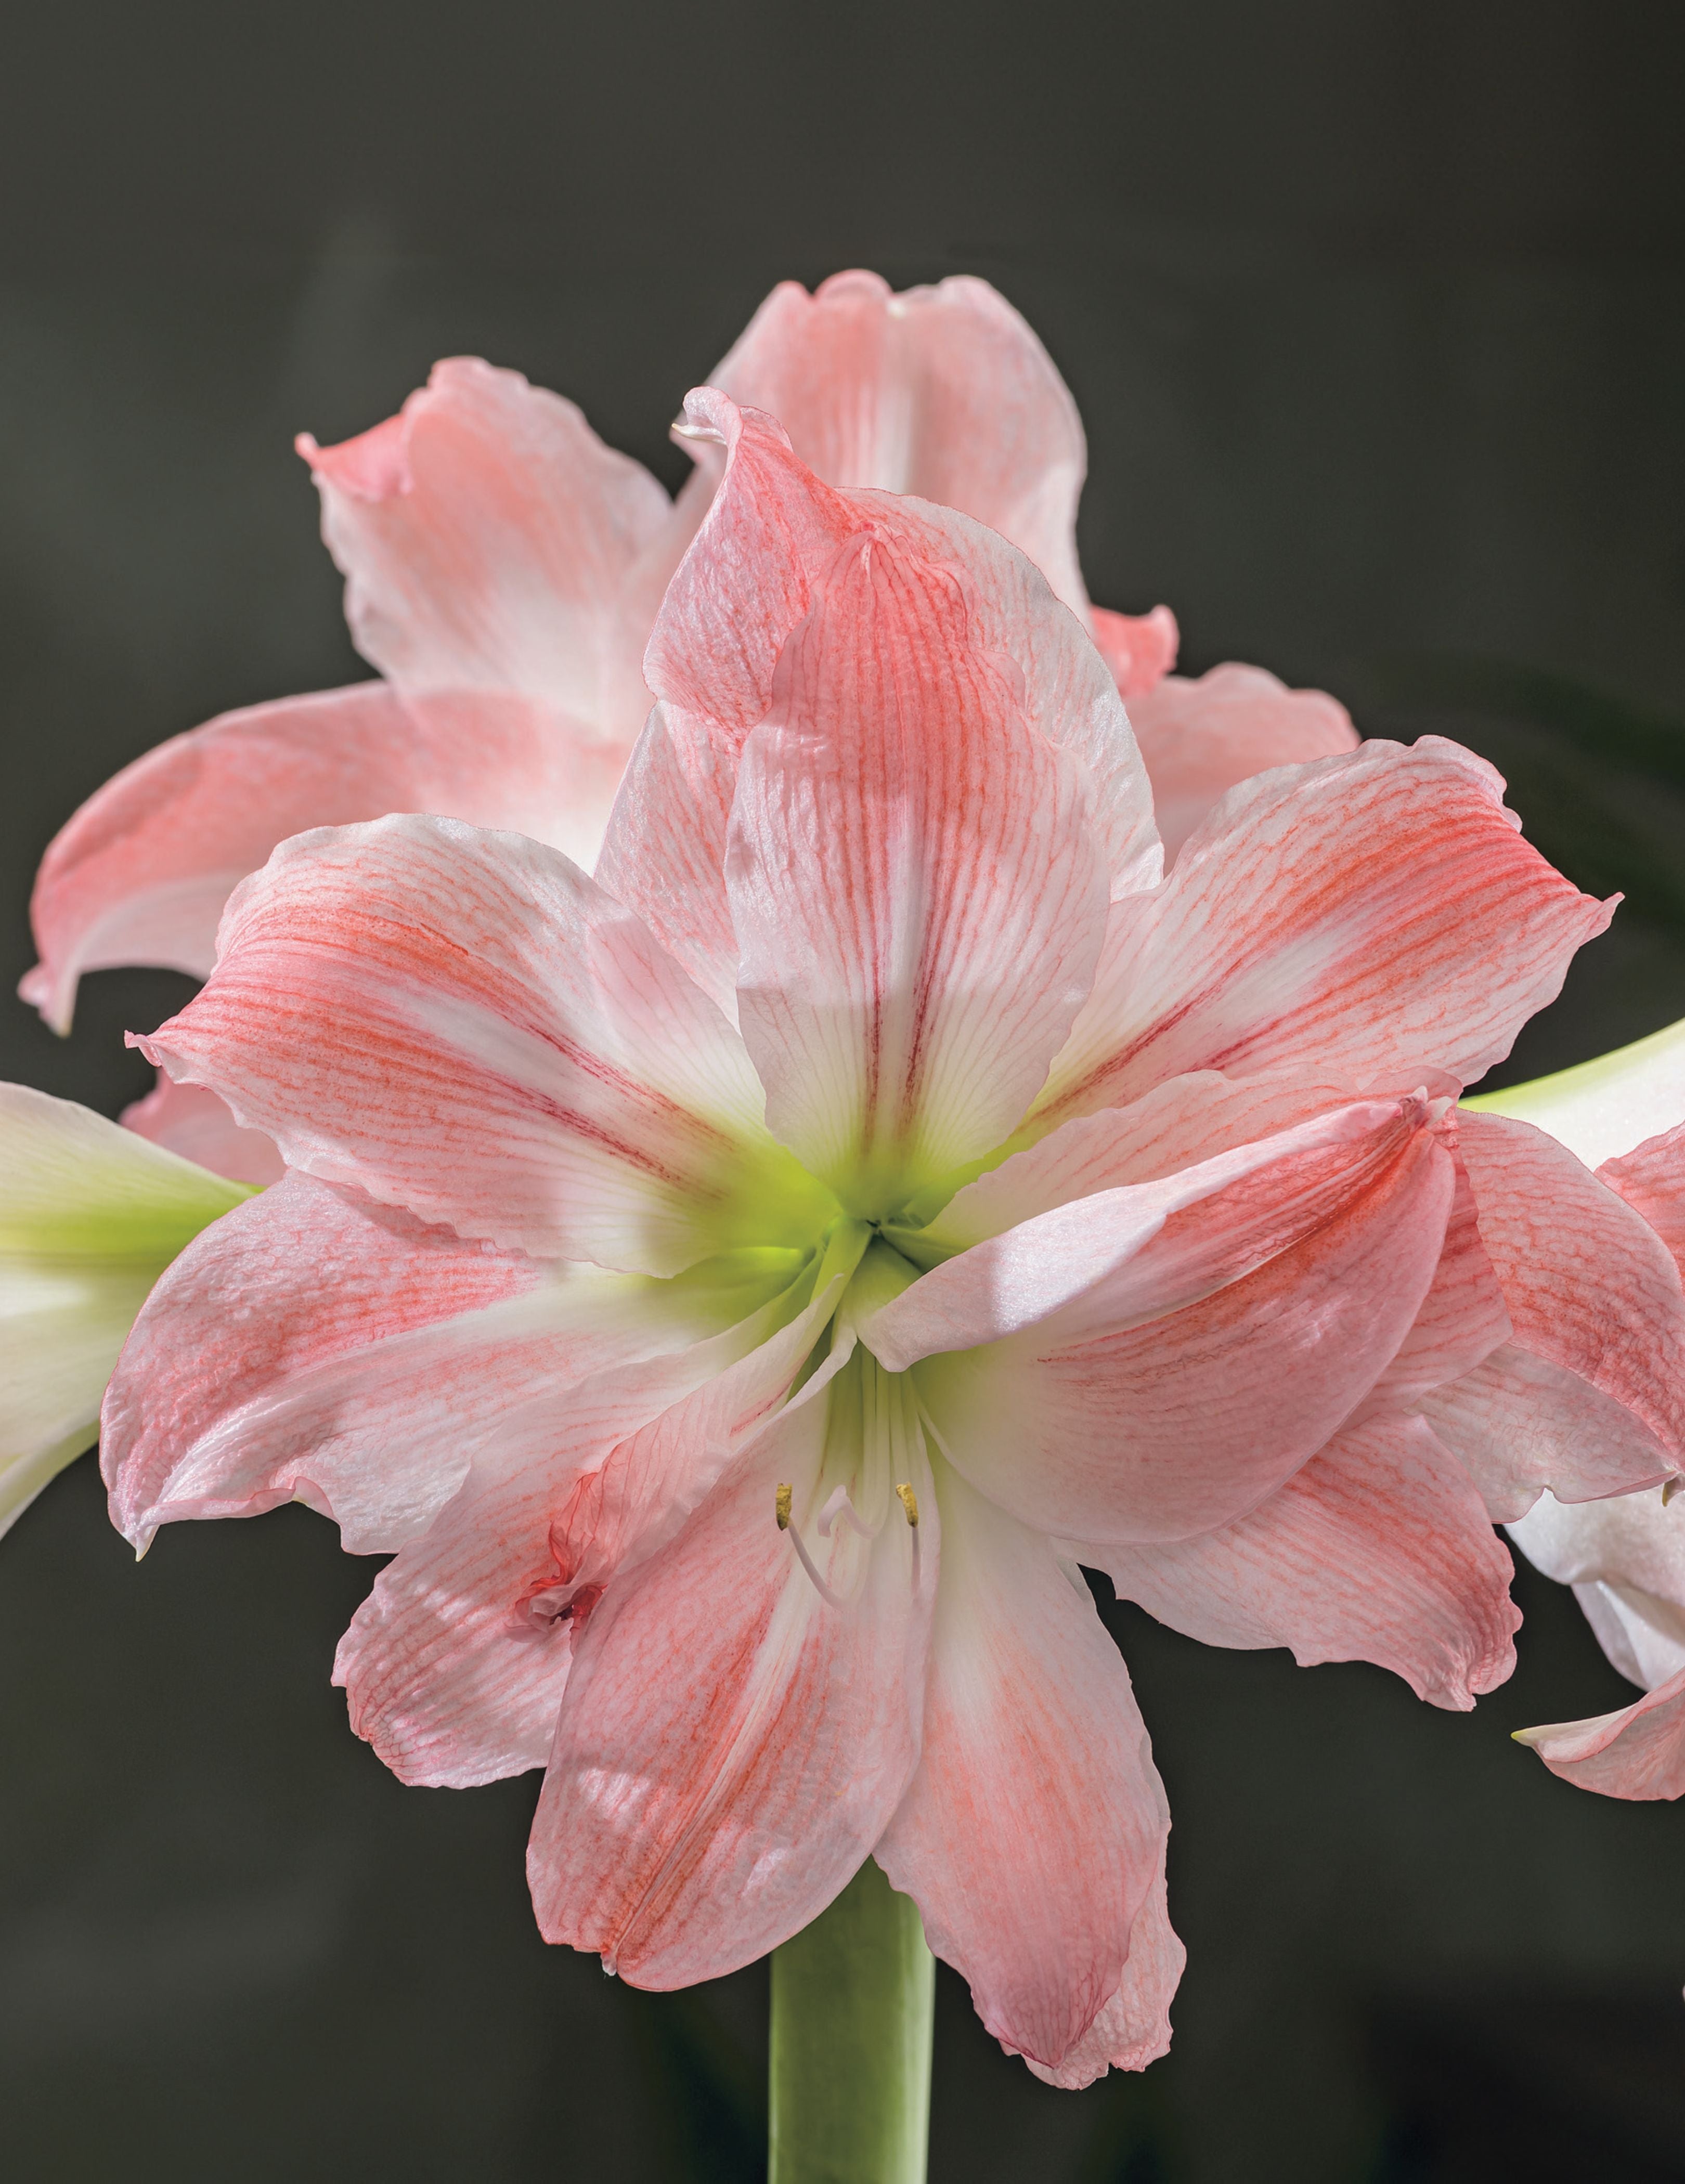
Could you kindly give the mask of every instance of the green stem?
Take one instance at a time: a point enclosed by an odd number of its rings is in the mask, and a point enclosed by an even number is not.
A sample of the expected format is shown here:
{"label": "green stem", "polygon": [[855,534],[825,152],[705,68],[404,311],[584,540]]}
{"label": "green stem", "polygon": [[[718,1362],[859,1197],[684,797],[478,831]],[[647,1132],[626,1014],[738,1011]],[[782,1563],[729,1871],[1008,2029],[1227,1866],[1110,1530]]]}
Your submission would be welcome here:
{"label": "green stem", "polygon": [[892,1891],[876,1862],[871,1859],[823,1915],[773,1954],[768,2184],[925,2184],[934,1997],[934,1964],[914,1903]]}

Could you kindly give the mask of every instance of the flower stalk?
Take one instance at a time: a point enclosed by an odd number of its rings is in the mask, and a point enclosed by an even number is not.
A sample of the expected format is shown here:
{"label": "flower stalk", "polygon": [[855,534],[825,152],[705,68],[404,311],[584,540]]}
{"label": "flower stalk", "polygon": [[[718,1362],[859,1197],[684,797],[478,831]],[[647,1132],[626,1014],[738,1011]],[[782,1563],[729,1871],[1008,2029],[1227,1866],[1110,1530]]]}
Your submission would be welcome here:
{"label": "flower stalk", "polygon": [[842,1894],[809,1926],[773,1954],[769,2137],[769,2184],[923,2184],[926,2175],[934,1998],[934,1961],[913,1901],[894,1892],[876,1863],[869,1858]]}

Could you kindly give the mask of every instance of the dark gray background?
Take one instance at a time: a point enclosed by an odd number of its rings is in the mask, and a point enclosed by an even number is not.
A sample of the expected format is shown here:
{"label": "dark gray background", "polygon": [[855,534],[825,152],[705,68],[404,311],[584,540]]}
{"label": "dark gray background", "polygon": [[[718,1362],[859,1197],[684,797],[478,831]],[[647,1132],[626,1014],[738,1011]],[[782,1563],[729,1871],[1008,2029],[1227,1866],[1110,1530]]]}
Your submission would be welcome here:
{"label": "dark gray background", "polygon": [[[1082,549],[1097,599],[1177,609],[1191,666],[1238,655],[1347,697],[1367,733],[1454,732],[1498,759],[1533,836],[1587,886],[1626,886],[1630,903],[1516,1058],[1530,1074],[1685,1013],[1685,655],[1679,10],[1634,4],[911,6],[190,5],[14,10],[0,90],[0,865],[5,983],[25,967],[28,880],[53,828],[119,763],[216,710],[356,675],[293,431],[333,439],[388,415],[439,354],[479,352],[575,396],[605,436],[678,480],[665,423],[776,279],[868,263],[900,282],[975,270],[1027,311],[1073,384],[1091,435]],[[536,1941],[520,1875],[531,1781],[471,1793],[404,1791],[349,1734],[327,1665],[370,1572],[306,1513],[169,1532],[138,1568],[105,1524],[93,1467],[78,1466],[0,1546],[0,2097],[8,2175],[53,2180],[514,2179],[584,2170],[632,2180],[755,2175],[762,1975],[678,1997],[639,1997]],[[1685,2176],[1685,1815],[1593,1800],[1553,1781],[1506,1732],[1624,1701],[1565,1593],[1525,1577],[1521,1673],[1470,1718],[1437,1715],[1378,1672],[1209,1652],[1118,1614],[1174,1805],[1173,1907],[1191,1953],[1169,2062],[1075,2098],[1049,2093],[992,2049],[954,1982],[942,1992],[933,2176],[957,2179],[1347,2181]],[[182,982],[111,974],[92,980],[68,1044],[0,1001],[0,1071],[113,1111],[146,1082],[118,1034],[165,1014]]]}

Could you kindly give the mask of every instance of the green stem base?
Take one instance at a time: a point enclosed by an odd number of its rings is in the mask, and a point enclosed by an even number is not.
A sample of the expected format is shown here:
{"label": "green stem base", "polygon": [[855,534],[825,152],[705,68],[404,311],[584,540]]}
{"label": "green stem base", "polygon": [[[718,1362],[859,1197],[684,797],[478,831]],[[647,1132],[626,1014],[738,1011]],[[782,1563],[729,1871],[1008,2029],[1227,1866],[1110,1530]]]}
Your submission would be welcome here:
{"label": "green stem base", "polygon": [[934,1964],[914,1903],[893,1892],[876,1863],[869,1858],[845,1890],[815,1922],[773,1954],[768,2184],[925,2184],[934,1999]]}

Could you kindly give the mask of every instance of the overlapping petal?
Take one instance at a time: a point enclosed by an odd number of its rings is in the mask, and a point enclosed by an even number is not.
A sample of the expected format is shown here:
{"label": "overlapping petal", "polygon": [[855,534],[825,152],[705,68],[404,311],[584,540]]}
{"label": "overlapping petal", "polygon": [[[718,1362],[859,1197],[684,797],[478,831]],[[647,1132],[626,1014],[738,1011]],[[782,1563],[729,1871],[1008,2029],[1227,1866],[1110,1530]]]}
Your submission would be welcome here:
{"label": "overlapping petal", "polygon": [[[230,903],[216,973],[191,1005],[140,1045],[176,1078],[212,1084],[243,1122],[273,1135],[289,1164],[514,1249],[589,1258],[630,1271],[670,1273],[732,1244],[806,1241],[809,1212],[823,1195],[764,1134],[762,1090],[736,1033],[638,922],[563,856],[526,838],[408,817],[293,838]],[[745,1206],[753,1206],[754,1234],[738,1234]]]}
{"label": "overlapping petal", "polygon": [[[307,434],[299,443],[322,493],[324,538],[347,580],[346,616],[359,650],[403,693],[471,689],[523,694],[630,743],[646,707],[638,665],[650,610],[683,542],[678,540],[664,570],[658,566],[675,517],[667,493],[642,466],[601,443],[573,404],[473,358],[444,360],[398,415],[352,440],[323,449]],[[652,555],[659,567],[652,581],[641,565]]]}
{"label": "overlapping petal", "polygon": [[1078,1545],[1079,1559],[1106,1571],[1119,1591],[1169,1624],[1207,1643],[1247,1649],[1285,1645],[1301,1664],[1364,1658],[1402,1675],[1420,1698],[1464,1710],[1510,1674],[1519,1616],[1508,1595],[1512,1568],[1466,1471],[1420,1417],[1384,1409],[1344,1428],[1276,1492],[1241,1521],[1174,1544],[1137,1547]]}
{"label": "overlapping petal", "polygon": [[1435,1274],[1453,1195],[1454,1167],[1432,1106],[1412,1100],[1359,1103],[1158,1182],[1096,1194],[1035,1218],[937,1267],[866,1323],[863,1337],[892,1368],[912,1367],[942,1451],[973,1484],[1024,1522],[1062,1536],[1144,1542],[1186,1537],[1246,1513],[1308,1460],[1370,1390],[1402,1341]]}
{"label": "overlapping petal", "polygon": [[204,1087],[175,1084],[160,1072],[153,1092],[124,1109],[120,1117],[122,1127],[217,1174],[261,1188],[278,1181],[285,1170],[275,1143],[262,1133],[239,1126],[225,1101]]}
{"label": "overlapping petal", "polygon": [[779,1295],[745,1319],[710,1335],[700,1331],[722,1312],[695,1312],[693,1341],[634,1362],[623,1359],[582,1379],[561,1400],[539,1388],[487,1435],[467,1482],[432,1525],[384,1570],[338,1647],[334,1680],[347,1687],[353,1724],[403,1780],[462,1786],[545,1764],[575,1641],[622,1563],[677,1530],[743,1441],[785,1392],[812,1345],[823,1306]]}
{"label": "overlapping petal", "polygon": [[1130,721],[1152,785],[1155,815],[1168,865],[1226,792],[1250,777],[1275,767],[1354,751],[1359,742],[1345,708],[1321,691],[1289,689],[1263,668],[1227,662],[1196,679],[1168,676],[1136,692],[1126,688]]}
{"label": "overlapping petal", "polygon": [[1632,1801],[1670,1800],[1685,1794],[1685,1669],[1623,1709],[1576,1722],[1540,1726],[1516,1733],[1519,1741],[1533,1747],[1552,1772],[1582,1788]]}
{"label": "overlapping petal", "polygon": [[1094,990],[1037,1107],[1042,1124],[1127,1100],[1163,1078],[1208,1067],[1236,1075],[1298,1063],[1343,1075],[1359,1088],[1471,1081],[1505,1053],[1521,1022],[1555,994],[1574,950],[1605,925],[1612,908],[1586,899],[1521,839],[1494,771],[1460,747],[1430,737],[1409,748],[1372,741],[1350,755],[1275,770],[1232,789],[1197,832],[1158,890],[1115,901]]}
{"label": "overlapping petal", "polygon": [[371,820],[392,812],[425,811],[531,834],[589,862],[597,847],[631,740],[611,741],[534,698],[512,691],[432,693],[402,699],[388,684],[373,682],[233,711],[162,744],[118,773],[81,807],[51,844],[36,878],[31,911],[41,961],[20,989],[59,1031],[68,1030],[80,975],[91,969],[150,964],[206,977],[214,965],[218,922],[232,889],[288,836],[310,828]]}
{"label": "overlapping petal", "polygon": [[[639,1985],[664,1989],[717,1975],[752,1960],[806,1925],[840,1892],[879,1840],[918,1763],[939,1529],[927,1471],[911,1480],[924,1515],[917,1539],[896,1514],[872,1541],[840,1524],[821,1543],[815,1529],[828,1433],[827,1405],[815,1401],[788,1408],[774,1428],[723,1478],[676,1542],[609,1591],[578,1640],[529,1852],[528,1875],[545,1937],[595,1952]],[[819,1593],[773,1516],[779,1483],[792,1485],[793,1526],[808,1532],[840,1609]]]}
{"label": "overlapping petal", "polygon": [[1037,1090],[1085,994],[1104,928],[1107,883],[1090,824],[1088,786],[1077,766],[1025,722],[1010,682],[974,640],[964,588],[949,573],[867,532],[844,548],[783,657],[769,714],[744,746],[730,828],[726,883],[739,946],[739,1020],[767,1092],[767,1124],[810,1170],[840,1192],[868,1195],[851,1210],[873,1216],[899,1203],[911,1178],[929,1178],[985,1152],[1008,1134]]}
{"label": "overlapping petal", "polygon": [[881,488],[954,508],[1001,532],[1041,568],[1059,598],[1080,615],[1088,606],[1075,548],[1075,515],[1086,465],[1085,441],[1075,404],[1043,346],[1022,317],[987,282],[962,275],[896,295],[877,274],[851,270],[829,278],[811,296],[795,281],[776,287],[711,378],[733,400],[775,415],[804,464],[840,488]]}
{"label": "overlapping petal", "polygon": [[253,1514],[296,1496],[332,1515],[354,1552],[390,1552],[419,1533],[459,1488],[477,1451],[531,1404],[555,1401],[593,1371],[693,1343],[717,1330],[732,1302],[711,1290],[559,1268],[494,1250],[296,1173],[209,1231],[171,1266],[135,1328],[105,1402],[103,1457],[118,1525],[141,1547],[160,1524],[187,1517]]}
{"label": "overlapping petal", "polygon": [[1062,2065],[1119,1989],[1136,1921],[1160,1874],[1169,1812],[1126,1671],[1078,1573],[1058,1566],[1052,1543],[995,1507],[945,1468],[940,1480],[944,1577],[937,1603],[919,1768],[876,1853],[894,1887],[917,1901],[931,1947],[968,1979],[979,2014],[1005,2047],[1052,2070]]}
{"label": "overlapping petal", "polygon": [[1064,2090],[1081,2090],[1113,2068],[1140,2071],[1169,2049],[1171,2032],[1169,2011],[1186,1964],[1186,1952],[1170,1924],[1163,1849],[1158,1871],[1130,1930],[1129,1952],[1117,1990],[1058,2064],[1049,2066],[1026,2057],[1032,2073],[1046,2082]]}

